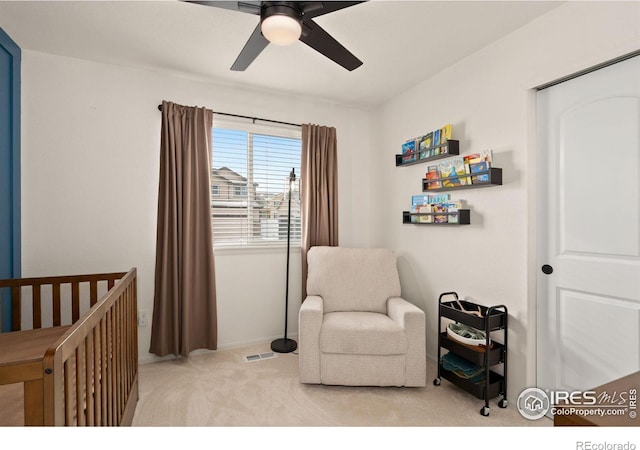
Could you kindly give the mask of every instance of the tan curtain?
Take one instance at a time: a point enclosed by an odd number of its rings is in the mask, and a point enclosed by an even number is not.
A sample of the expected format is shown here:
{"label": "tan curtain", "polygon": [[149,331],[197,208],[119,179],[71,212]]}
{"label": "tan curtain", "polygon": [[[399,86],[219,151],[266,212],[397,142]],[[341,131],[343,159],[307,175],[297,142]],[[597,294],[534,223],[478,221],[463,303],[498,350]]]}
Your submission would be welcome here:
{"label": "tan curtain", "polygon": [[162,102],[162,115],[155,280],[154,304],[150,351],[158,356],[173,355],[187,356],[193,350],[202,348],[215,350],[217,346],[217,320],[213,246],[211,225],[210,186],[213,111],[202,108],[181,106],[170,102]]}
{"label": "tan curtain", "polygon": [[302,124],[301,187],[302,245],[302,299],[306,298],[307,262],[307,251],[313,246],[338,246],[338,183],[337,160],[337,141],[335,128],[308,124]]}

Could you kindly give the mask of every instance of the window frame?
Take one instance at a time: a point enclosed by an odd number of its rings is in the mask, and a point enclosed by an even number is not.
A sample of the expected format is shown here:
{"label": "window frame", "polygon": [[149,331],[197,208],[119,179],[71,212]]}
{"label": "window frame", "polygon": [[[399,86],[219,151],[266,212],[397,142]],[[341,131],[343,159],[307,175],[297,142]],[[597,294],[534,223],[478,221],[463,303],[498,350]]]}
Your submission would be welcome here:
{"label": "window frame", "polygon": [[[212,143],[211,168],[214,169],[213,162],[215,151],[213,147],[213,130],[217,128],[239,131],[250,133],[290,139],[296,139],[302,141],[302,131],[301,127],[291,125],[271,123],[267,124],[249,122],[245,119],[239,118],[220,118],[214,117],[212,133]],[[214,235],[212,232],[212,244],[216,251],[225,250],[269,250],[267,249],[277,250],[286,249],[287,245],[287,240],[279,240],[259,242],[260,241],[251,241],[244,243],[226,243],[216,244]],[[290,245],[291,250],[301,249],[302,245],[302,213],[300,209],[300,219],[299,217],[300,228],[299,235],[297,240],[291,240]],[[296,169],[296,182],[300,183],[300,179],[300,171]],[[245,195],[240,197],[248,196],[248,188],[245,186]],[[300,164],[302,155],[300,153]],[[301,189],[300,184],[297,187]]]}

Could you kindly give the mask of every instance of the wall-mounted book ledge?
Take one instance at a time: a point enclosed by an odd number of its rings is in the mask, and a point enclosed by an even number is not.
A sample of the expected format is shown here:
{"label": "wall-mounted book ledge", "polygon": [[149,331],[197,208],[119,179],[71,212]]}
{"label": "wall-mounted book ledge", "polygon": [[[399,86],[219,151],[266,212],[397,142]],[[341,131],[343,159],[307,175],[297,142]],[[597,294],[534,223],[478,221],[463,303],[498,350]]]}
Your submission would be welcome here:
{"label": "wall-mounted book ledge", "polygon": [[395,155],[396,166],[405,166],[418,164],[459,155],[459,141],[455,140],[449,140],[441,144],[420,149],[410,152]]}
{"label": "wall-mounted book ledge", "polygon": [[470,209],[458,209],[460,210],[443,213],[414,213],[407,211],[403,211],[403,224],[435,225],[466,225],[470,224]]}
{"label": "wall-mounted book ledge", "polygon": [[423,192],[430,192],[476,188],[502,185],[502,169],[493,167],[485,171],[441,178],[422,179]]}

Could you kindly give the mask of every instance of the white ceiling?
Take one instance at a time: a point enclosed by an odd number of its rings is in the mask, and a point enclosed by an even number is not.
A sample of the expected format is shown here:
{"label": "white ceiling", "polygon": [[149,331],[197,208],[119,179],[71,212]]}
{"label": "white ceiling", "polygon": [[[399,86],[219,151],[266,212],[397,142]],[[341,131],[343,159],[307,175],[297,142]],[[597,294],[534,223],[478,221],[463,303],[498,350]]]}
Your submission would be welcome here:
{"label": "white ceiling", "polygon": [[25,49],[110,63],[187,74],[226,84],[240,85],[323,98],[349,104],[367,106],[381,103],[542,15],[563,2],[527,1],[388,1],[373,0],[316,18],[317,23],[365,63],[351,73],[300,42],[288,47],[268,46],[244,73],[228,70],[259,21],[258,16],[174,0],[157,1],[0,1],[0,27]]}

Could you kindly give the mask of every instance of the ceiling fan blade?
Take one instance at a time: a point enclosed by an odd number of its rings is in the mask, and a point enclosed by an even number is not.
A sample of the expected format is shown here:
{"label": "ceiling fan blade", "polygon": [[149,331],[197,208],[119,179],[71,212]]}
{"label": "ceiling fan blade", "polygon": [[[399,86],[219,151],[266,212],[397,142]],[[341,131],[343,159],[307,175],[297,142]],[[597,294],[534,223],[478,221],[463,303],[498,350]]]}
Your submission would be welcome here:
{"label": "ceiling fan blade", "polygon": [[336,1],[326,1],[324,2],[300,2],[305,19],[309,19],[359,4],[365,1],[354,1],[350,2]]}
{"label": "ceiling fan blade", "polygon": [[201,5],[214,7],[243,12],[256,15],[260,15],[261,9],[261,1],[202,1],[182,0],[187,2]]}
{"label": "ceiling fan blade", "polygon": [[231,70],[238,71],[244,71],[264,49],[270,42],[262,35],[260,23],[258,24],[234,63],[231,68]]}
{"label": "ceiling fan blade", "polygon": [[[303,32],[299,39],[301,41],[348,70],[351,71],[364,64],[330,35],[314,21],[305,19],[303,23]],[[329,4],[334,2],[325,2]]]}

